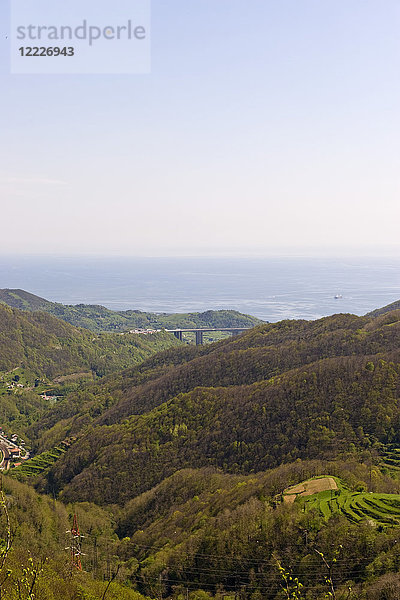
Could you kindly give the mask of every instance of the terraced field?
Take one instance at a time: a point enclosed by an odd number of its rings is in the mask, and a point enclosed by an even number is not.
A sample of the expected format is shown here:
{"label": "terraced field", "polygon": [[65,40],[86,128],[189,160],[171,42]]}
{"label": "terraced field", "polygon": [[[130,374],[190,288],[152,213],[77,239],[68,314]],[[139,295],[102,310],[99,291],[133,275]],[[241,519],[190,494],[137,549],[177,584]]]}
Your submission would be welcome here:
{"label": "terraced field", "polygon": [[385,451],[382,456],[382,460],[380,466],[388,470],[388,471],[395,472],[398,477],[400,474],[400,448],[393,446],[387,446]]}
{"label": "terraced field", "polygon": [[353,492],[341,481],[337,478],[332,478],[336,481],[338,489],[332,489],[319,492],[312,495],[300,496],[295,500],[304,504],[306,510],[316,509],[327,520],[334,514],[340,513],[353,523],[359,523],[367,520],[375,525],[379,525],[384,527],[400,525],[400,495],[364,492]]}
{"label": "terraced field", "polygon": [[44,473],[45,471],[49,470],[59,457],[67,450],[65,444],[61,444],[49,451],[46,451],[30,459],[24,463],[10,471],[10,475],[21,481],[26,481]]}

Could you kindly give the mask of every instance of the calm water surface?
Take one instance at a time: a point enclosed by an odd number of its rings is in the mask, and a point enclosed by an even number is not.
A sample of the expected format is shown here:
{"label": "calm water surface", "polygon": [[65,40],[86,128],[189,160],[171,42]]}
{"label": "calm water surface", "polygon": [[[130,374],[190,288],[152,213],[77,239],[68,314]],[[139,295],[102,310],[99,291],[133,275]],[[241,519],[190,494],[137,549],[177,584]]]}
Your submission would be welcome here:
{"label": "calm water surface", "polygon": [[[360,315],[396,300],[400,299],[400,258],[341,259],[313,258],[252,258],[248,259],[228,258],[141,259],[115,258],[11,258],[1,257],[0,262],[0,288],[21,288],[48,299],[68,304],[84,303],[101,304],[115,310],[137,309],[158,312],[175,312],[202,311],[210,309],[235,309],[269,321],[275,321],[285,318],[298,318],[313,319],[339,312],[349,312]],[[342,299],[334,299],[335,295],[341,295]]]}

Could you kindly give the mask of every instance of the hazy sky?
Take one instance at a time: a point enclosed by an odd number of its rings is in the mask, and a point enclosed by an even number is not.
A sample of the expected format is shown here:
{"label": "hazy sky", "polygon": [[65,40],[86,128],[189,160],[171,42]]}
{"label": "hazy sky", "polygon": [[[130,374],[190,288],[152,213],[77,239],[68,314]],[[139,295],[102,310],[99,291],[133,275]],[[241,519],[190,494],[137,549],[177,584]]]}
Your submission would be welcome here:
{"label": "hazy sky", "polygon": [[[236,251],[240,253],[288,248],[377,247],[399,244],[400,200],[400,0],[152,0],[152,72],[148,75],[107,75],[31,76],[9,74],[8,27],[10,0],[0,0],[0,185],[1,221],[0,252],[45,253],[197,254]],[[100,14],[107,0],[96,0]]]}

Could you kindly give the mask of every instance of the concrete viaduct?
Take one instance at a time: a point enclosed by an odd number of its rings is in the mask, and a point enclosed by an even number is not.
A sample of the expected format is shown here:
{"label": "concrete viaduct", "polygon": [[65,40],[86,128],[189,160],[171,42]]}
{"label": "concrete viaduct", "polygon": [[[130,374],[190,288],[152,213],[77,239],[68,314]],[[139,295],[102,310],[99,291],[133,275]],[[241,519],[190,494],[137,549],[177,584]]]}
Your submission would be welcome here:
{"label": "concrete viaduct", "polygon": [[203,344],[203,334],[206,332],[216,332],[214,331],[223,332],[231,332],[232,336],[237,335],[242,332],[253,328],[251,327],[235,327],[233,328],[204,328],[182,329],[166,329],[167,332],[173,333],[176,338],[182,341],[184,333],[189,332],[195,333],[196,339],[196,345],[200,345]]}

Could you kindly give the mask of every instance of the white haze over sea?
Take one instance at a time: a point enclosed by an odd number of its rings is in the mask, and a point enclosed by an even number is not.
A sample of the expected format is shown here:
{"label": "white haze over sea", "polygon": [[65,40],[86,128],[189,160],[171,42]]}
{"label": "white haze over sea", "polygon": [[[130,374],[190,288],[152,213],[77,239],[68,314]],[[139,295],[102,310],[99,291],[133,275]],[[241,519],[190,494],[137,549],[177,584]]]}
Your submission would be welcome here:
{"label": "white haze over sea", "polygon": [[[24,289],[47,299],[67,304],[100,304],[115,310],[136,309],[155,312],[189,312],[213,309],[234,309],[272,322],[284,319],[313,319],[340,312],[348,312],[360,315],[400,299],[400,258],[377,258],[184,258],[99,258],[0,257],[0,287]],[[343,296],[335,300],[336,295]]]}

